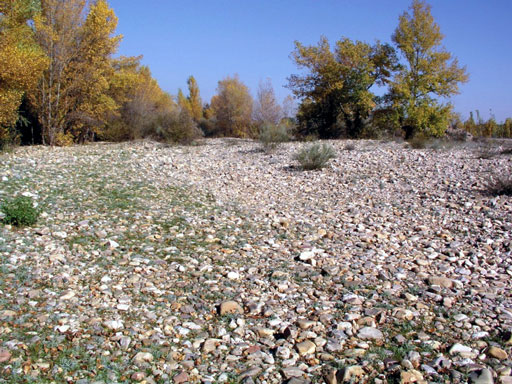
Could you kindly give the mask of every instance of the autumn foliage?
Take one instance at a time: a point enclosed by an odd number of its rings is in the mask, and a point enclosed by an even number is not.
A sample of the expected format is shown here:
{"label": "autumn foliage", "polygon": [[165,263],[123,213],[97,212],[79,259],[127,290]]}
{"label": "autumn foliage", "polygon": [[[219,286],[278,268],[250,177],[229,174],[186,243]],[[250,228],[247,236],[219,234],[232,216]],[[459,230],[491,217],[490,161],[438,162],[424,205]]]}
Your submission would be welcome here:
{"label": "autumn foliage", "polygon": [[1,0],[0,5],[0,14],[4,16],[0,18],[0,148],[16,138],[16,133],[12,129],[18,119],[18,108],[25,92],[32,90],[37,84],[42,72],[46,68],[48,63],[44,54],[35,41],[33,31],[26,23],[34,14],[30,1],[17,1]]}

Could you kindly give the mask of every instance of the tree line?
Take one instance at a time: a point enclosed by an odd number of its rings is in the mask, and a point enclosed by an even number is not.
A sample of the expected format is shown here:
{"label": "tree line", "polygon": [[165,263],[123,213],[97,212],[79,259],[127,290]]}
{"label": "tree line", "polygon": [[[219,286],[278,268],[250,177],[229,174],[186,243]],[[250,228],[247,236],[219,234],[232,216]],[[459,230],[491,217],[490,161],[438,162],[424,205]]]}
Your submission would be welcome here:
{"label": "tree line", "polygon": [[[320,138],[356,138],[398,134],[409,138],[415,136],[441,136],[449,125],[465,129],[474,134],[507,137],[511,136],[509,119],[502,125],[472,117],[463,123],[454,113],[448,98],[459,91],[459,85],[469,79],[465,69],[442,46],[443,37],[431,14],[430,6],[423,0],[413,0],[411,8],[400,16],[398,25],[392,36],[392,44],[377,42],[372,44],[343,38],[331,45],[324,36],[317,45],[308,46],[296,41],[291,57],[301,72],[288,77],[288,85],[298,104],[289,97],[281,104],[277,100],[270,80],[262,81],[254,99],[246,85],[235,75],[219,81],[216,95],[207,103],[203,103],[198,84],[192,75],[188,80],[188,95],[180,89],[175,97],[162,90],[148,68],[141,64],[142,57],[115,57],[122,36],[116,35],[117,17],[105,0],[0,0],[0,147],[18,142],[63,145],[99,140],[120,141],[149,137],[160,140],[187,143],[202,135],[215,136],[256,137],[265,126],[282,127],[295,136],[316,136]],[[379,96],[374,93],[379,86],[387,90]]]}

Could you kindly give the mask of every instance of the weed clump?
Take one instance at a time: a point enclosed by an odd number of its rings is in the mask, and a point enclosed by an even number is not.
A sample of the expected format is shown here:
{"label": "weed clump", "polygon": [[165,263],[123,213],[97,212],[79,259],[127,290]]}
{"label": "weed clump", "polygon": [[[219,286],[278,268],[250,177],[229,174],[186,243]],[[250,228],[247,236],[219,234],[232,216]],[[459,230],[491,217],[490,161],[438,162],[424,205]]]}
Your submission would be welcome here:
{"label": "weed clump", "polygon": [[36,223],[40,213],[40,211],[35,207],[31,198],[24,196],[18,196],[12,200],[3,202],[0,207],[0,212],[2,212],[4,217],[1,219],[2,223],[12,225],[19,227],[30,226]]}
{"label": "weed clump", "polygon": [[415,136],[408,141],[411,148],[416,149],[426,149],[429,142],[429,138],[422,134],[416,134]]}
{"label": "weed clump", "polygon": [[335,151],[333,147],[327,144],[315,143],[311,145],[303,148],[293,156],[294,160],[298,161],[303,169],[307,170],[311,170],[318,169],[325,167],[328,161],[336,157]]}
{"label": "weed clump", "polygon": [[279,125],[270,124],[266,124],[261,128],[259,136],[259,140],[263,147],[265,151],[269,151],[274,150],[278,147],[280,143],[285,142],[290,140],[290,138],[286,126],[281,124]]}

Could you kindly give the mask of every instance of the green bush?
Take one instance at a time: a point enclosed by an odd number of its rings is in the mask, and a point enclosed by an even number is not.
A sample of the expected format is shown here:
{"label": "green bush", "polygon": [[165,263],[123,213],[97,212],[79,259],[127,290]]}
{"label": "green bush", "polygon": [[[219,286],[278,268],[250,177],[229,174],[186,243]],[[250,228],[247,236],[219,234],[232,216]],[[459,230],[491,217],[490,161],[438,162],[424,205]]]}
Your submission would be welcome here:
{"label": "green bush", "polygon": [[259,140],[263,146],[266,151],[272,150],[276,149],[279,144],[290,140],[286,126],[282,125],[267,124],[262,126],[259,136]]}
{"label": "green bush", "polygon": [[32,199],[30,197],[22,196],[18,196],[12,200],[4,202],[0,207],[0,210],[4,215],[1,221],[5,224],[10,224],[19,227],[30,226],[36,223],[40,212],[37,208],[34,207]]}
{"label": "green bush", "polygon": [[335,158],[336,154],[334,148],[327,144],[323,144],[315,143],[307,147],[302,148],[299,152],[294,155],[294,160],[298,161],[303,169],[308,170],[319,169],[324,167],[330,159]]}

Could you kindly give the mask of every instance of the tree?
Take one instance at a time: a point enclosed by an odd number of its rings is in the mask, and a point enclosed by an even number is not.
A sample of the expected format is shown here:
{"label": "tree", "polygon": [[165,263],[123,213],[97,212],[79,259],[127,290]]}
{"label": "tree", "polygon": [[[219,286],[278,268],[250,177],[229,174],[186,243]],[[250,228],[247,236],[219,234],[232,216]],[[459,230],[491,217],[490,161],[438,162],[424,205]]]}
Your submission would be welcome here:
{"label": "tree", "polygon": [[365,123],[375,105],[375,96],[371,90],[372,86],[386,84],[391,74],[397,68],[397,59],[393,48],[386,44],[377,43],[373,45],[358,41],[354,42],[347,38],[337,41],[333,52],[327,39],[323,36],[317,46],[305,46],[296,41],[292,57],[298,67],[306,70],[307,74],[290,76],[288,86],[301,102],[298,113],[299,130],[303,135],[310,134],[316,134],[324,138],[336,138],[341,136],[358,137],[361,133]]}
{"label": "tree", "polygon": [[189,107],[189,111],[191,116],[196,123],[203,117],[203,109],[202,102],[198,85],[194,77],[190,76],[187,81],[189,91],[189,95],[187,99]]}
{"label": "tree", "polygon": [[283,101],[282,109],[283,117],[289,120],[291,120],[295,118],[297,112],[296,108],[297,110],[296,104],[292,96],[288,95]]}
{"label": "tree", "polygon": [[274,90],[270,79],[266,79],[266,81],[260,81],[253,112],[254,119],[258,127],[270,124],[273,125],[278,125],[283,117],[283,111],[276,99]]}
{"label": "tree", "polygon": [[113,36],[117,26],[117,18],[105,0],[99,0],[92,4],[81,30],[81,39],[77,58],[71,62],[69,70],[75,76],[73,85],[69,94],[74,100],[73,110],[67,115],[70,123],[70,129],[75,141],[80,142],[92,139],[94,133],[98,133],[106,122],[108,115],[117,110],[118,106],[108,94],[109,82],[114,73],[111,63],[111,55],[116,52],[121,38],[120,36]]}
{"label": "tree", "polygon": [[239,79],[237,75],[233,77],[227,77],[223,80],[219,81],[217,91],[217,95],[213,96],[211,102],[211,107],[214,119],[216,118],[217,130],[222,136],[245,137],[249,137],[254,135],[251,129],[251,121],[253,101],[248,88]]}
{"label": "tree", "polygon": [[101,138],[113,141],[120,141],[138,139],[146,137],[163,141],[187,144],[202,135],[188,110],[184,109],[175,103],[172,97],[161,89],[157,82],[152,76],[149,68],[140,64],[142,56],[137,57],[121,57],[112,61],[115,73],[110,82],[109,94],[120,107],[118,113],[112,114],[104,131],[102,131]]}
{"label": "tree", "polygon": [[187,80],[188,87],[190,96],[186,97],[181,89],[178,90],[177,100],[180,107],[183,111],[188,112],[191,117],[195,122],[199,122],[203,117],[203,108],[199,90],[197,83],[194,77],[190,76]]}
{"label": "tree", "polygon": [[0,148],[14,139],[15,135],[14,126],[19,118],[18,109],[25,93],[35,87],[43,71],[47,65],[47,60],[44,54],[35,42],[33,33],[26,20],[32,19],[35,10],[31,0],[1,0],[0,5]]}
{"label": "tree", "polygon": [[178,89],[177,100],[178,105],[182,110],[186,110],[190,112],[190,105],[188,100],[181,89],[182,88]]}
{"label": "tree", "polygon": [[162,91],[157,82],[152,76],[148,67],[141,65],[142,56],[137,57],[121,57],[112,61],[114,73],[110,79],[109,94],[119,107],[118,112],[111,114],[106,128],[101,137],[108,140],[117,141],[139,139],[151,134],[157,124],[155,122],[160,116],[177,107],[170,95]]}
{"label": "tree", "polygon": [[41,15],[35,18],[35,25],[37,41],[50,60],[50,64],[44,74],[37,90],[32,96],[32,102],[38,113],[43,131],[43,138],[51,145],[68,143],[72,141],[82,142],[98,132],[109,116],[118,107],[108,95],[109,79],[113,74],[110,58],[116,51],[121,36],[112,36],[117,26],[117,18],[105,0],[99,0],[91,5],[86,15],[86,0],[41,0]]}
{"label": "tree", "polygon": [[438,98],[446,98],[457,93],[459,84],[468,80],[465,68],[459,66],[457,59],[452,57],[442,46],[442,36],[439,25],[434,22],[430,6],[422,0],[414,0],[410,8],[412,14],[405,12],[399,17],[399,24],[393,35],[392,39],[405,59],[406,63],[398,73],[392,83],[391,95],[394,101],[394,106],[399,112],[400,123],[406,132],[407,137],[418,134],[437,136],[442,135],[447,127],[451,111],[451,104],[439,102]]}

